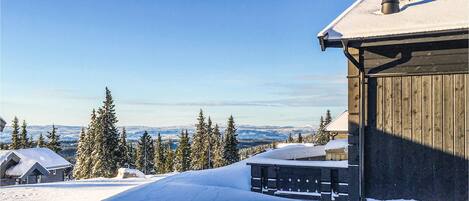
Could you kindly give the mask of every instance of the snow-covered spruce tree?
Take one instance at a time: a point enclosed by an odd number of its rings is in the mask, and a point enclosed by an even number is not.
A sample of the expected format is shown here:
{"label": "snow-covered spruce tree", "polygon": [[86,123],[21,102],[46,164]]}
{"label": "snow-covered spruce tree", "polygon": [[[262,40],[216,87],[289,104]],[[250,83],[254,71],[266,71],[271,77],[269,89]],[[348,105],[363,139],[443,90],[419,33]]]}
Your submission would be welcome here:
{"label": "snow-covered spruce tree", "polygon": [[165,173],[165,147],[163,143],[162,144],[162,139],[160,134],[159,132],[156,140],[155,140],[154,159],[154,168],[155,172],[160,174]]}
{"label": "snow-covered spruce tree", "polygon": [[61,151],[61,145],[59,139],[60,141],[60,135],[57,134],[57,129],[54,124],[53,126],[52,124],[52,129],[49,133],[48,131],[47,139],[48,138],[47,148],[48,148],[57,153]]}
{"label": "snow-covered spruce tree", "polygon": [[189,138],[187,130],[185,132],[181,131],[179,144],[176,150],[175,163],[175,170],[179,172],[183,172],[189,170],[190,168],[190,149]]}
{"label": "snow-covered spruce tree", "polygon": [[88,175],[87,171],[88,171],[87,167],[84,166],[86,162],[86,158],[90,156],[86,154],[87,138],[84,127],[82,128],[80,133],[77,147],[76,158],[76,162],[73,171],[73,177],[77,179],[79,179],[86,178]]}
{"label": "snow-covered spruce tree", "polygon": [[129,156],[128,155],[129,161],[129,167],[131,168],[135,168],[136,166],[137,151],[135,147],[134,149],[133,143],[128,143],[127,147]]}
{"label": "snow-covered spruce tree", "polygon": [[210,117],[209,115],[207,122],[205,143],[204,150],[207,154],[207,160],[205,165],[204,166],[209,169],[213,167],[213,162],[214,144],[215,144],[214,141],[213,133],[212,122]]}
{"label": "snow-covered spruce tree", "polygon": [[215,124],[213,131],[213,139],[214,143],[213,156],[213,167],[217,168],[218,167],[222,167],[222,166],[227,163],[224,161],[223,154],[224,147],[223,146],[223,141],[219,128],[218,124]]}
{"label": "snow-covered spruce tree", "polygon": [[45,145],[44,138],[42,133],[40,133],[40,135],[38,139],[36,144],[37,148],[41,148],[46,146]]}
{"label": "snow-covered spruce tree", "polygon": [[97,126],[95,134],[95,147],[93,156],[94,158],[93,172],[93,176],[102,177],[113,177],[117,174],[118,152],[118,138],[119,136],[117,128],[115,124],[118,122],[115,111],[115,107],[112,96],[110,91],[106,86],[105,91],[106,97],[102,107],[98,109],[97,122]]}
{"label": "snow-covered spruce tree", "polygon": [[294,141],[293,136],[292,138],[292,133],[289,133],[288,140],[287,138],[287,143],[293,143]]}
{"label": "snow-covered spruce tree", "polygon": [[240,157],[239,158],[238,146],[237,148],[238,143],[236,131],[235,124],[233,116],[230,116],[228,120],[227,127],[225,130],[225,135],[224,133],[225,138],[224,147],[224,153],[223,157],[227,165],[234,163],[239,161]]}
{"label": "snow-covered spruce tree", "polygon": [[20,147],[23,148],[29,148],[30,144],[29,139],[27,133],[27,125],[25,120],[23,120],[21,128],[20,141]]}
{"label": "snow-covered spruce tree", "polygon": [[21,147],[21,143],[19,137],[19,122],[17,117],[15,116],[12,123],[12,130],[11,139],[11,143],[9,147],[9,149],[20,149]]}
{"label": "snow-covered spruce tree", "polygon": [[127,145],[126,135],[126,131],[125,127],[123,127],[121,132],[118,146],[119,151],[118,152],[119,157],[118,158],[118,167],[128,167],[130,163],[130,156]]}
{"label": "snow-covered spruce tree", "polygon": [[136,167],[141,171],[146,174],[151,174],[154,166],[153,160],[154,162],[154,150],[153,141],[151,137],[148,133],[146,130],[139,140],[137,146],[137,154]]}
{"label": "snow-covered spruce tree", "polygon": [[175,154],[171,147],[172,144],[171,139],[166,146],[165,157],[165,173],[174,172],[174,160]]}
{"label": "snow-covered spruce tree", "polygon": [[297,142],[299,143],[303,143],[303,138],[301,133],[299,133],[298,136]]}
{"label": "snow-covered spruce tree", "polygon": [[314,143],[320,145],[325,145],[329,141],[329,137],[326,131],[325,130],[325,122],[323,116],[321,116],[320,121],[319,127],[316,133]]}
{"label": "snow-covered spruce tree", "polygon": [[207,160],[206,143],[206,139],[207,135],[205,119],[202,110],[200,110],[198,118],[198,123],[195,125],[196,127],[195,133],[194,133],[191,146],[191,169],[196,170],[206,169],[207,167]]}
{"label": "snow-covered spruce tree", "polygon": [[326,112],[325,118],[324,121],[324,125],[326,126],[332,121],[332,117],[329,108]]}

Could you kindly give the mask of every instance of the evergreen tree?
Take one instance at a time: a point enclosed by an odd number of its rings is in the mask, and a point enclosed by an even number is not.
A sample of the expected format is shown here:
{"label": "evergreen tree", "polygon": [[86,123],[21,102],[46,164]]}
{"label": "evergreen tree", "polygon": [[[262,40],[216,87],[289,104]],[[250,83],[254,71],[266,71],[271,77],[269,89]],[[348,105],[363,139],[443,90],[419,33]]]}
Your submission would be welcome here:
{"label": "evergreen tree", "polygon": [[47,139],[48,138],[47,148],[48,148],[57,153],[58,153],[62,150],[61,147],[61,143],[59,142],[60,138],[60,135],[57,134],[57,129],[54,124],[53,126],[52,124],[52,129],[49,133],[48,131]]}
{"label": "evergreen tree", "polygon": [[45,147],[45,145],[44,138],[42,133],[40,133],[40,135],[37,141],[37,147],[40,148]]}
{"label": "evergreen tree", "polygon": [[215,124],[215,126],[213,130],[213,140],[214,144],[213,155],[213,167],[222,167],[222,166],[227,163],[224,161],[223,154],[224,147],[223,146],[223,141],[219,128],[218,124]]}
{"label": "evergreen tree", "polygon": [[291,133],[290,132],[287,140],[287,143],[293,143],[294,141],[294,140]]}
{"label": "evergreen tree", "polygon": [[95,143],[93,152],[94,162],[92,170],[93,170],[93,175],[97,177],[113,177],[117,174],[118,156],[118,146],[119,136],[117,128],[115,124],[118,122],[115,111],[115,107],[112,96],[110,91],[106,86],[105,91],[105,101],[103,101],[103,106],[98,110],[98,114],[96,119],[97,123],[97,127],[95,131],[95,139],[94,143]]}
{"label": "evergreen tree", "polygon": [[136,159],[137,151],[135,147],[134,149],[133,143],[128,143],[128,150],[129,158],[128,156],[129,160],[129,167],[131,168],[135,168],[136,166]]}
{"label": "evergreen tree", "polygon": [[151,137],[146,130],[138,142],[137,147],[137,154],[136,167],[144,173],[147,174],[151,173],[154,165],[153,162],[153,151],[154,153],[153,141]]}
{"label": "evergreen tree", "polygon": [[299,133],[298,136],[298,143],[303,143],[303,138],[301,133]]}
{"label": "evergreen tree", "polygon": [[82,128],[81,131],[78,142],[76,156],[76,162],[73,171],[73,177],[77,179],[86,178],[88,177],[88,173],[89,169],[85,165],[87,159],[86,158],[90,156],[85,152],[87,152],[86,147],[88,142],[87,141],[87,137],[84,128]]}
{"label": "evergreen tree", "polygon": [[18,118],[15,116],[12,123],[12,130],[11,143],[9,149],[19,149],[21,148],[21,144],[18,134],[19,136],[19,127]]}
{"label": "evergreen tree", "polygon": [[315,144],[324,145],[329,141],[329,136],[327,134],[325,130],[325,122],[323,116],[321,116],[320,121],[319,127],[316,133],[316,135]]}
{"label": "evergreen tree", "polygon": [[240,158],[238,148],[238,143],[235,125],[234,121],[233,116],[230,116],[228,120],[227,127],[225,131],[224,153],[223,157],[226,164],[227,165],[234,163],[239,161]]}
{"label": "evergreen tree", "polygon": [[327,109],[324,121],[324,126],[326,126],[330,123],[332,122],[332,117],[329,109],[328,111]]}
{"label": "evergreen tree", "polygon": [[190,149],[189,138],[187,130],[185,132],[181,131],[179,144],[176,150],[175,163],[175,170],[179,172],[183,172],[189,170],[190,168]]}
{"label": "evergreen tree", "polygon": [[158,173],[160,174],[165,173],[165,147],[163,143],[162,144],[162,139],[160,134],[159,132],[157,138],[155,142],[154,159],[154,170]]}
{"label": "evergreen tree", "polygon": [[119,157],[119,161],[118,167],[128,167],[130,163],[130,155],[128,149],[126,138],[126,130],[124,126],[122,129],[122,131],[120,137],[118,146],[119,148],[119,153],[118,151]]}
{"label": "evergreen tree", "polygon": [[97,143],[95,143],[96,137],[95,139],[97,128],[98,130],[98,124],[97,120],[96,111],[93,109],[91,114],[90,121],[86,130],[85,138],[85,142],[86,142],[84,146],[86,148],[83,154],[88,156],[89,157],[85,157],[84,161],[82,161],[82,166],[84,170],[83,172],[84,174],[84,178],[100,177],[98,176],[100,175],[93,175],[96,173],[93,170],[94,162],[96,158],[94,154],[95,154],[95,150],[97,147]]}
{"label": "evergreen tree", "polygon": [[215,143],[213,133],[212,122],[210,117],[209,115],[207,122],[206,134],[204,150],[207,154],[207,160],[205,165],[204,166],[209,169],[213,167],[213,155],[215,147],[214,145]]}
{"label": "evergreen tree", "polygon": [[28,148],[30,147],[30,143],[29,139],[27,135],[27,125],[25,120],[24,119],[21,127],[20,143],[20,147],[24,149],[24,148]]}
{"label": "evergreen tree", "polygon": [[170,141],[169,141],[166,147],[165,156],[165,171],[166,173],[170,172],[174,172],[174,159],[175,155],[174,152],[171,147],[172,142]]}
{"label": "evergreen tree", "polygon": [[206,146],[206,138],[207,133],[206,128],[207,128],[202,110],[200,110],[198,118],[198,122],[196,125],[196,129],[193,138],[191,146],[191,169],[196,170],[206,169],[208,164],[207,157],[208,159],[207,153],[205,148]]}

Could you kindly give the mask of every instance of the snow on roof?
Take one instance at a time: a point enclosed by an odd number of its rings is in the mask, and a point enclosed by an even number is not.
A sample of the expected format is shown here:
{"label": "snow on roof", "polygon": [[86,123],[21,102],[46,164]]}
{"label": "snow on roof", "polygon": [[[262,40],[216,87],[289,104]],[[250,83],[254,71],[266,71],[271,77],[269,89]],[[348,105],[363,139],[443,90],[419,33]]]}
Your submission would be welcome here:
{"label": "snow on roof", "polygon": [[47,148],[30,148],[28,149],[24,149],[14,150],[15,153],[20,157],[20,161],[27,160],[33,160],[38,162],[44,167],[48,170],[58,169],[59,168],[72,167],[71,163],[66,160],[62,157],[53,151]]}
{"label": "snow on roof", "polygon": [[442,31],[465,30],[469,28],[469,0],[400,0],[400,12],[392,14],[385,15],[380,12],[382,0],[358,0],[340,15],[330,24],[325,29],[318,33],[318,37],[322,37],[326,40],[359,39],[380,37],[394,35],[401,35],[421,33],[426,33]]}
{"label": "snow on roof", "polygon": [[36,161],[34,160],[29,160],[21,159],[18,164],[15,165],[6,170],[6,175],[14,176],[18,176],[20,178],[30,175],[33,171],[37,170],[41,173],[39,174],[46,175],[46,177],[49,173],[45,168]]}
{"label": "snow on roof", "polygon": [[327,131],[336,132],[348,132],[348,111],[345,111],[337,117],[331,122],[327,125],[326,126],[325,130]]}
{"label": "snow on roof", "polygon": [[325,146],[325,150],[328,151],[326,150],[343,149],[347,149],[348,147],[348,139],[335,139],[337,140],[332,140],[328,142]]}

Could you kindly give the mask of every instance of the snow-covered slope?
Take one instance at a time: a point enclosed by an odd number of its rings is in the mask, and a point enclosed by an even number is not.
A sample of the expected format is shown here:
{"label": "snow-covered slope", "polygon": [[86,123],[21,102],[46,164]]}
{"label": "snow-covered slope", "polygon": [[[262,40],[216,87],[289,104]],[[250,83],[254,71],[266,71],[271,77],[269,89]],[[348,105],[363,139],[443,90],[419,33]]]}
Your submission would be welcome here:
{"label": "snow-covered slope", "polygon": [[[299,158],[323,153],[324,146],[315,147],[310,144],[292,144],[290,145],[282,145],[282,148],[268,151],[250,158],[228,166],[220,168],[207,170],[186,172],[169,177],[162,180],[137,187],[124,192],[107,199],[110,201],[142,201],[146,200],[165,201],[235,201],[243,200],[256,201],[268,200],[273,201],[291,200],[278,197],[270,196],[250,191],[250,167],[247,163],[263,162],[270,163],[268,162],[278,163],[282,162],[287,163],[301,163],[321,166],[329,162],[333,165],[347,165],[346,161],[301,161],[283,160],[286,159]],[[323,162],[323,164],[318,163]]]}
{"label": "snow-covered slope", "polygon": [[116,178],[109,179],[101,178],[73,181],[49,183],[35,184],[11,186],[2,186],[0,190],[0,200],[3,201],[95,201],[104,199],[133,187],[158,180],[163,178],[168,175],[160,175],[154,177],[144,178],[122,179],[114,179]]}

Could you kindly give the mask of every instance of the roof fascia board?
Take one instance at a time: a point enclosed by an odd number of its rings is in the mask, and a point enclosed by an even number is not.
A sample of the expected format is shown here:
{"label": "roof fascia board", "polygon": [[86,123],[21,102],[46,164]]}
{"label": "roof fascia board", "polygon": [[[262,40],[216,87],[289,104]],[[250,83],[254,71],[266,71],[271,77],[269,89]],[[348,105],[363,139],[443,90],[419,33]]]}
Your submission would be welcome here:
{"label": "roof fascia board", "polygon": [[[348,40],[349,46],[350,47],[358,48],[362,47],[381,46],[387,45],[406,44],[418,43],[431,42],[446,41],[455,40],[469,40],[469,29],[457,29],[455,30],[450,30],[421,33],[401,34],[399,35],[385,36],[370,38],[342,39],[344,40]],[[334,47],[338,48],[342,47],[341,40],[330,40],[332,41],[324,40],[324,49],[328,47]]]}

